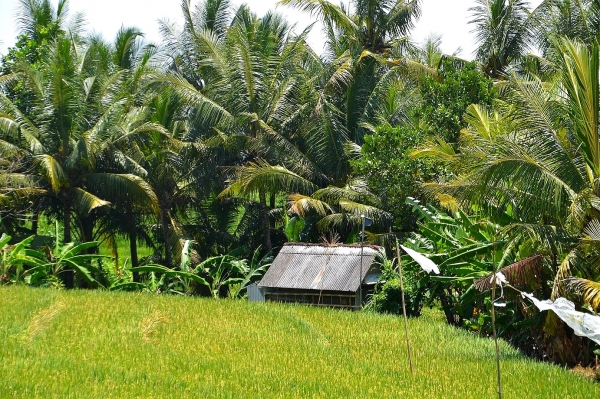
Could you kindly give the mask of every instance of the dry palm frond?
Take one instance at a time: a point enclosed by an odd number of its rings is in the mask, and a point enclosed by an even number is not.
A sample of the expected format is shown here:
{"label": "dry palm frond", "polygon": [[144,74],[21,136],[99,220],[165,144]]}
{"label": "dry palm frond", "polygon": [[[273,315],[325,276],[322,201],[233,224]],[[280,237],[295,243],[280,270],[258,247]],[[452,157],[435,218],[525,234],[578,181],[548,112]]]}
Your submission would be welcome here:
{"label": "dry palm frond", "polygon": [[584,303],[589,304],[593,309],[597,310],[600,306],[600,282],[597,282],[581,278],[573,278],[568,283],[570,287],[574,289],[581,294],[583,299]]}
{"label": "dry palm frond", "polygon": [[[538,254],[521,260],[499,270],[506,278],[510,284],[519,287],[535,288],[535,286],[539,285],[542,268],[542,256]],[[483,292],[491,289],[491,284],[492,272],[489,275],[474,281],[474,286],[481,292]]]}
{"label": "dry palm frond", "polygon": [[325,234],[321,235],[322,243],[328,246],[334,246],[339,244],[342,243],[341,238],[341,237],[338,233],[331,231],[329,231],[328,236]]}
{"label": "dry palm frond", "polygon": [[571,274],[571,270],[572,262],[576,259],[577,255],[575,250],[569,253],[563,260],[560,265],[556,273],[553,285],[551,299],[554,300],[561,296],[564,296],[565,292],[565,281]]}

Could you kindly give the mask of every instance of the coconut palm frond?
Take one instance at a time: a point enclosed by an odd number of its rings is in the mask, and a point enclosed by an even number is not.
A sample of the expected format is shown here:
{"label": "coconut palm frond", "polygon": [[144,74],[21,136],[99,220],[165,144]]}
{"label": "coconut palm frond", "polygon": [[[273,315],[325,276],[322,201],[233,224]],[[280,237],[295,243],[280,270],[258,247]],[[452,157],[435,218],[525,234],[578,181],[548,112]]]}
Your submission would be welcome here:
{"label": "coconut palm frond", "polygon": [[59,162],[52,156],[48,154],[42,154],[34,157],[36,163],[41,170],[41,175],[43,175],[46,179],[53,192],[56,193],[68,182],[68,176],[63,169]]}
{"label": "coconut palm frond", "polygon": [[276,131],[262,120],[257,121],[264,133],[257,139],[249,138],[250,149],[265,159],[272,159],[283,163],[292,171],[313,181],[317,181],[326,178],[315,163],[310,159],[291,142]]}
{"label": "coconut palm frond", "polygon": [[563,76],[562,81],[565,85],[568,95],[566,99],[572,113],[571,117],[575,126],[575,131],[578,136],[581,148],[589,165],[594,171],[596,175],[600,175],[600,158],[599,129],[600,95],[598,71],[600,67],[600,61],[598,44],[594,43],[590,49],[581,43],[563,39],[554,44],[562,52],[561,65]]}
{"label": "coconut palm frond", "polygon": [[433,141],[430,141],[425,143],[419,148],[411,152],[409,156],[416,159],[421,158],[435,158],[441,160],[439,161],[451,162],[457,159],[457,155],[456,151],[453,146],[449,143],[445,142],[440,136]]}
{"label": "coconut palm frond", "polygon": [[357,31],[358,27],[354,21],[346,14],[343,9],[326,0],[280,0],[278,4],[290,6],[309,13],[313,16],[319,16],[333,22],[334,25],[339,28],[346,31]]}
{"label": "coconut palm frond", "polygon": [[211,121],[216,125],[219,123],[232,123],[232,115],[224,108],[221,105],[207,97],[199,91],[190,83],[184,78],[177,74],[171,73],[164,75],[156,76],[151,82],[151,86],[160,87],[169,86],[178,94],[183,102],[197,109],[198,113],[202,117],[204,121]]}
{"label": "coconut palm frond", "polygon": [[342,56],[337,58],[332,64],[338,67],[330,76],[323,88],[323,92],[331,96],[341,92],[353,82],[352,68],[354,67],[354,62],[349,53],[345,52]]}
{"label": "coconut palm frond", "polygon": [[[592,209],[594,205],[598,203],[599,199],[593,192],[591,187],[578,192],[570,204],[567,221],[567,225],[571,225],[580,232],[583,229]],[[589,225],[585,228],[591,228],[592,234],[591,235],[600,239],[600,235],[595,234],[600,232],[595,224],[592,226]],[[598,222],[595,218],[591,223],[598,223]]]}
{"label": "coconut palm frond", "polygon": [[[121,115],[122,113],[121,107],[125,104],[125,99],[112,103],[99,118],[90,129],[81,134],[80,139],[85,143],[86,151],[90,154],[98,153],[100,148],[105,145],[109,138],[111,133],[110,127],[116,123],[116,117]],[[77,160],[77,155],[75,155],[73,160]]]}
{"label": "coconut palm frond", "polygon": [[131,197],[135,202],[146,205],[156,213],[158,213],[158,200],[152,186],[140,177],[132,174],[89,173],[86,177],[88,189],[99,195],[103,198],[122,198]]}
{"label": "coconut palm frond", "polygon": [[588,223],[584,230],[585,235],[583,239],[585,241],[591,241],[600,242],[600,220],[596,219],[594,219]]}
{"label": "coconut palm frond", "polygon": [[195,36],[194,37],[197,48],[201,53],[205,55],[205,58],[198,60],[199,65],[206,68],[210,68],[211,73],[218,75],[222,73],[226,70],[227,60],[223,57],[223,53],[221,47],[223,44],[223,39],[218,33],[211,30],[202,29],[195,32]]}
{"label": "coconut palm frond", "polygon": [[369,203],[374,205],[378,205],[378,198],[367,190],[360,186],[354,187],[350,185],[346,185],[345,187],[330,186],[314,191],[313,198],[321,200],[333,204],[339,203],[343,201],[351,201],[361,203]]}
{"label": "coconut palm frond", "polygon": [[598,282],[581,278],[574,278],[568,281],[568,285],[577,292],[581,294],[583,299],[584,303],[588,304],[594,309],[598,310],[600,307],[600,282]]}
{"label": "coconut palm frond", "polygon": [[5,118],[2,118],[4,123],[0,127],[7,133],[12,133],[17,127],[21,138],[26,143],[23,147],[29,149],[27,150],[34,154],[39,154],[43,152],[44,148],[40,140],[42,134],[36,125],[26,116],[7,98],[0,94],[0,107],[6,114]]}
{"label": "coconut palm frond", "polygon": [[76,207],[78,214],[83,215],[87,215],[93,210],[97,208],[106,206],[110,205],[110,202],[103,200],[88,192],[80,188],[75,188],[74,191],[75,195],[74,196]]}
{"label": "coconut palm frond", "polygon": [[557,298],[565,295],[565,290],[568,279],[571,275],[571,271],[573,263],[577,257],[577,254],[575,250],[573,250],[566,255],[559,266],[556,272],[551,296],[551,300],[555,300]]}
{"label": "coconut palm frond", "polygon": [[322,217],[334,212],[334,209],[327,203],[323,201],[318,200],[309,196],[298,194],[290,194],[288,198],[289,211],[298,215],[302,217],[306,217],[313,212]]}
{"label": "coconut palm frond", "polygon": [[342,200],[339,203],[340,210],[343,212],[361,216],[363,215],[373,220],[375,224],[384,225],[382,226],[389,225],[392,220],[392,216],[390,213],[378,208],[360,203],[349,201]]}
{"label": "coconut palm frond", "polygon": [[0,112],[0,131],[1,137],[13,138],[13,139],[18,137],[18,133],[19,129],[18,123],[11,118],[6,114]]}
{"label": "coconut palm frond", "polygon": [[428,76],[437,81],[441,79],[438,69],[418,61],[405,57],[398,59],[388,59],[379,57],[381,63],[388,66],[397,73],[399,72],[417,79]]}
{"label": "coconut palm frond", "polygon": [[301,176],[282,166],[273,166],[264,161],[257,161],[245,166],[237,168],[235,178],[231,180],[229,187],[219,194],[219,197],[238,197],[251,198],[262,190],[267,190],[271,192],[303,192],[310,193],[317,189],[315,185]]}
{"label": "coconut palm frond", "polygon": [[360,228],[362,221],[360,215],[357,215],[345,213],[336,213],[325,216],[317,223],[318,230],[322,232],[335,231],[356,231]]}
{"label": "coconut palm frond", "polygon": [[484,139],[491,140],[503,133],[507,131],[506,127],[507,123],[503,123],[500,119],[498,113],[493,113],[483,105],[473,104],[466,108],[464,119],[476,133]]}
{"label": "coconut palm frond", "polygon": [[18,79],[20,75],[19,73],[7,73],[3,75],[0,75],[0,88],[4,85],[8,85],[12,83]]}
{"label": "coconut palm frond", "polygon": [[0,139],[0,153],[4,159],[4,160],[13,159],[23,156],[25,154],[24,150],[17,145]]}
{"label": "coconut palm frond", "polygon": [[519,237],[524,241],[528,241],[535,244],[535,249],[543,251],[547,253],[560,253],[566,248],[571,247],[573,238],[569,231],[560,226],[552,225],[545,225],[537,223],[513,223],[502,229],[503,234],[515,237]]}
{"label": "coconut palm frond", "polygon": [[124,131],[124,134],[111,141],[111,145],[117,145],[121,142],[137,138],[137,136],[142,136],[141,140],[144,142],[146,141],[142,137],[149,133],[157,133],[163,136],[164,139],[171,139],[171,132],[161,124],[148,122],[145,122],[129,131]]}

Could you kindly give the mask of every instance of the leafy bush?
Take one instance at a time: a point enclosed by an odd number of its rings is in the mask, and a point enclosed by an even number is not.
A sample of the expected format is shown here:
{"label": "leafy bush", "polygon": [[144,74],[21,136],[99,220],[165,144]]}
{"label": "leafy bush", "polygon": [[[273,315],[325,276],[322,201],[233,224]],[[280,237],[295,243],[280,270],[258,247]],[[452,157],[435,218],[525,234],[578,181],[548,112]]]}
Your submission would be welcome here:
{"label": "leafy bush", "polygon": [[415,128],[402,126],[393,128],[389,127],[378,127],[374,133],[365,136],[360,157],[353,161],[352,165],[356,174],[361,176],[365,176],[371,190],[381,198],[383,209],[392,213],[396,230],[405,231],[414,231],[416,220],[409,205],[404,203],[407,196],[417,196],[419,183],[433,178],[438,173],[433,161],[428,160],[411,158],[409,154],[423,140],[423,135]]}
{"label": "leafy bush", "polygon": [[[376,286],[373,294],[369,302],[365,309],[381,313],[400,315],[402,314],[402,286],[398,269],[394,267],[396,259],[390,261],[384,258],[381,262],[382,268],[382,275],[380,279],[381,283]],[[419,282],[414,273],[409,273],[403,272],[404,297],[407,315],[415,317],[420,316],[424,301],[424,292],[418,289]]]}
{"label": "leafy bush", "polygon": [[467,107],[472,104],[490,105],[497,96],[493,86],[493,81],[482,73],[476,62],[470,62],[464,63],[451,58],[444,58],[439,68],[438,77],[425,76],[422,80],[420,90],[423,101],[415,112],[420,119],[426,122],[422,127],[428,134],[443,138],[446,142],[457,143],[460,131],[467,126],[464,116]]}
{"label": "leafy bush", "polygon": [[[369,307],[376,312],[382,313],[402,315],[402,293],[400,279],[394,278],[384,283],[379,290],[374,293]],[[406,311],[408,316],[418,317],[421,313],[423,302],[421,293],[416,286],[416,280],[403,278]]]}

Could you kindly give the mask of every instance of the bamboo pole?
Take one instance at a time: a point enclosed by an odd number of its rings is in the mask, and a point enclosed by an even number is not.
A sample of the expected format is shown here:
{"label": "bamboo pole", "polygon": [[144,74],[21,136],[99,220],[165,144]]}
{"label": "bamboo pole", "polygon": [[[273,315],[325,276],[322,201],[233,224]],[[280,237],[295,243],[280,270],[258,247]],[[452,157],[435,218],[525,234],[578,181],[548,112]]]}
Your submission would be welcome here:
{"label": "bamboo pole", "polygon": [[407,316],[406,312],[404,291],[403,282],[402,267],[401,258],[400,247],[397,237],[396,240],[396,245],[399,274],[401,291],[402,305],[404,320],[405,332],[407,344],[407,349],[408,353],[409,363],[411,373],[414,377],[411,348],[408,329]]}
{"label": "bamboo pole", "polygon": [[491,313],[493,334],[495,345],[496,354],[497,374],[497,384],[498,388],[497,390],[499,399],[502,399],[501,367],[500,362],[500,354],[498,342],[497,332],[495,322],[495,305],[494,305],[497,280],[496,272],[497,273],[495,261],[496,255],[496,243],[494,237],[493,256],[493,266],[492,289],[492,298],[491,307],[492,305]]}

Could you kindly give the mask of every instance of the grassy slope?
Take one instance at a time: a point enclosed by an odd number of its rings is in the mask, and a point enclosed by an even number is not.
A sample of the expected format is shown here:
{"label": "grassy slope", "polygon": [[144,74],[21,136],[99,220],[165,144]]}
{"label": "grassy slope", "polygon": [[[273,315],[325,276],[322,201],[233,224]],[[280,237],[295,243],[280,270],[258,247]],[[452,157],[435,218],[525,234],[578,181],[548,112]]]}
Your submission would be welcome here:
{"label": "grassy slope", "polygon": [[[433,315],[410,321],[414,355],[415,377],[410,376],[401,319],[368,314],[269,304],[251,304],[241,301],[213,300],[90,291],[71,292],[15,287],[0,287],[0,397],[96,397],[100,398],[157,397],[266,397],[413,398],[493,398],[495,394],[494,342],[477,338],[445,325]],[[554,366],[529,361],[507,346],[501,345],[505,398],[600,398],[600,386]]]}

